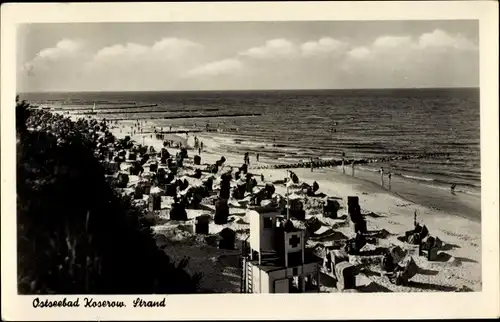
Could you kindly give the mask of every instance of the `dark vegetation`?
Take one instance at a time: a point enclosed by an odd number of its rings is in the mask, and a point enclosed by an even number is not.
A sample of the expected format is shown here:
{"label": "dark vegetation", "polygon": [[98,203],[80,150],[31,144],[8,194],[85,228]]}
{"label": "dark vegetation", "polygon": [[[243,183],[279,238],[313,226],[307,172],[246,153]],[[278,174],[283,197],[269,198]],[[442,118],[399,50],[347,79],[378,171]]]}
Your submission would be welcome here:
{"label": "dark vegetation", "polygon": [[76,122],[62,116],[44,111],[29,109],[29,104],[16,99],[17,150],[17,212],[18,290],[20,294],[137,294],[192,293],[197,291],[200,275],[191,276],[183,269],[188,262],[184,261],[177,265],[157,246],[151,230],[151,215],[145,210],[132,205],[130,198],[124,197],[106,182],[103,167],[94,156],[97,143],[95,129],[107,132],[105,123],[81,119]]}

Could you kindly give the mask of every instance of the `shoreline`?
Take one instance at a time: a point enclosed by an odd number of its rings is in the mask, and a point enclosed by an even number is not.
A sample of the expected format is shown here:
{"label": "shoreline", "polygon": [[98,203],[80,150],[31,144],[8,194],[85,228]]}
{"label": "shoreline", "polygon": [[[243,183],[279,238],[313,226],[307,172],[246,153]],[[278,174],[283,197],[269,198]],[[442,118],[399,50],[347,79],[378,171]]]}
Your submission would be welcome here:
{"label": "shoreline", "polygon": [[[293,169],[301,182],[312,184],[315,180],[319,185],[319,191],[331,197],[345,200],[347,196],[358,196],[369,230],[385,230],[390,232],[388,237],[380,241],[382,245],[397,245],[407,247],[396,238],[413,227],[414,213],[418,215],[418,222],[427,226],[431,235],[440,238],[446,246],[441,252],[437,261],[428,261],[423,257],[413,257],[421,270],[412,280],[412,285],[398,286],[390,283],[381,276],[363,275],[366,281],[373,284],[375,288],[382,286],[394,292],[418,292],[458,290],[463,288],[478,291],[482,290],[481,251],[481,223],[466,217],[420,205],[383,188],[379,184],[360,178],[342,174],[341,169],[329,168],[318,168],[311,172],[309,168]],[[178,222],[168,222],[158,225],[156,233],[162,246],[173,260],[178,261],[188,255],[191,259],[187,269],[189,273],[203,271],[204,277],[201,288],[224,293],[238,292],[238,270],[233,263],[225,263],[231,258],[237,255],[238,251],[226,253],[214,250],[180,235]],[[209,134],[200,135],[195,136],[204,143],[204,149],[201,154],[201,165],[213,164],[223,155],[226,159],[224,168],[240,167],[243,162],[243,154],[224,151],[217,137]],[[110,129],[118,139],[128,135],[137,143],[161,149],[163,143],[153,135],[137,133],[130,136],[131,123],[117,122],[119,127]],[[253,170],[250,166],[249,171],[258,177],[264,175],[264,183],[280,181],[287,177],[287,169],[265,169]],[[232,216],[234,220],[227,225],[210,228],[218,231],[225,226],[238,231],[237,236],[238,240],[245,240],[246,218],[241,214]],[[354,236],[351,225],[339,225],[322,218],[327,226],[350,238]],[[183,135],[170,135],[168,139],[174,139],[187,143],[190,158],[199,153],[192,148],[195,135],[191,135],[187,138]],[[308,247],[321,246],[328,247],[332,242],[325,240],[308,240]],[[253,164],[262,165],[279,164],[279,162],[263,158]],[[335,288],[322,283],[321,292],[339,292]],[[278,184],[275,192],[284,196],[287,188]],[[305,217],[323,218],[313,210]],[[175,155],[178,149],[170,147],[166,149]],[[216,268],[206,267],[215,260]],[[341,208],[340,214],[346,213],[347,209]],[[225,282],[226,278],[233,282]]]}
{"label": "shoreline", "polygon": [[[380,186],[380,175],[373,169],[366,167],[376,163],[356,165],[355,172],[355,178],[366,184],[374,184],[386,193],[430,209],[441,211],[476,222],[481,222],[481,193],[472,193],[465,190],[457,190],[453,195],[447,186],[441,185],[411,179],[398,174],[393,174],[391,182],[391,191],[387,187],[387,176],[384,176],[385,187]],[[195,129],[173,125],[172,129],[178,132],[196,131],[188,135],[191,142],[195,136],[205,143],[205,150],[218,155],[223,155],[227,158],[230,153],[235,159],[239,159],[235,166],[239,166],[242,162],[245,151],[253,151],[260,144],[247,138],[242,144],[234,145],[234,139],[239,140],[238,136],[233,133],[199,131],[199,127]],[[254,153],[250,152],[251,164],[249,168],[253,171],[261,171],[265,169],[253,169],[257,164],[257,167],[270,167],[278,165],[289,165],[298,161],[292,158],[276,158],[265,154],[260,156],[260,161],[256,162]],[[320,172],[328,176],[339,174],[345,177],[344,181],[352,178],[350,165],[346,164],[345,169],[345,174],[342,174],[342,166],[315,168],[315,172]],[[137,142],[141,144],[142,137],[154,136],[153,124],[152,120],[147,120],[147,124],[144,128],[143,133],[137,133],[131,137],[136,136],[140,138]],[[167,133],[165,138],[170,139],[178,137],[182,143],[186,145],[185,133]],[[120,126],[127,127],[136,123],[135,118],[125,120],[116,120]],[[161,143],[154,143],[155,137],[149,144],[159,148],[163,147]],[[124,136],[128,134],[115,132],[114,135]],[[294,171],[301,168],[288,168]],[[310,171],[310,167],[305,169]],[[267,143],[259,143],[262,145]]]}
{"label": "shoreline", "polygon": [[[367,183],[374,184],[387,193],[397,196],[411,202],[427,207],[446,212],[450,212],[460,217],[464,217],[476,222],[481,222],[481,195],[479,194],[458,191],[453,195],[448,188],[441,186],[423,182],[419,182],[397,175],[393,175],[391,182],[391,191],[380,186],[380,175],[372,170],[364,169],[364,165],[360,165],[355,167],[355,178],[363,181]],[[219,135],[210,133],[204,134],[198,132],[196,136],[205,141],[210,141],[216,153],[224,153],[224,149],[223,145],[232,143],[233,137],[229,134]],[[260,156],[260,162],[256,163],[258,166],[266,165],[289,164],[286,159],[275,159],[264,156]],[[342,166],[314,169],[315,172],[319,171],[327,175],[334,173],[342,174]],[[350,165],[345,165],[346,174],[342,175],[352,179]],[[241,158],[243,157],[244,145],[240,147],[236,147],[235,150],[241,150]],[[255,163],[255,157],[251,154],[251,169]],[[384,180],[387,186],[387,178],[385,175]],[[310,171],[309,167],[303,169]],[[460,208],[460,212],[455,211]],[[295,170],[300,168],[292,168]]]}

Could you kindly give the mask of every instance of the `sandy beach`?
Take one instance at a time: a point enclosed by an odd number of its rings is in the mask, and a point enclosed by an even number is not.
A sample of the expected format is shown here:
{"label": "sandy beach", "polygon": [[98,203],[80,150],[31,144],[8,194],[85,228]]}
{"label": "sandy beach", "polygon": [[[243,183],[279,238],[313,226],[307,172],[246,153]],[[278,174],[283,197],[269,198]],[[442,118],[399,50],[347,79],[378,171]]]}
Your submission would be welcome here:
{"label": "sandy beach", "polygon": [[[447,204],[440,201],[440,195],[436,193],[434,203],[437,207],[426,207],[417,202],[422,199],[418,192],[422,187],[413,188],[413,195],[407,182],[392,181],[392,190],[406,192],[397,194],[386,189],[375,183],[378,175],[359,170],[353,178],[348,167],[345,175],[340,168],[310,169],[292,169],[302,182],[312,184],[315,180],[319,185],[319,192],[343,201],[348,196],[359,196],[362,211],[367,221],[369,231],[376,230],[385,230],[390,234],[378,242],[382,245],[397,245],[406,250],[411,251],[411,247],[396,238],[412,228],[415,211],[419,223],[428,227],[430,234],[442,240],[444,244],[439,253],[436,260],[432,262],[421,256],[413,257],[419,268],[419,272],[406,286],[394,285],[385,277],[367,268],[357,277],[359,285],[356,289],[361,292],[409,292],[466,290],[473,291],[481,291],[481,225],[477,217],[457,214],[447,210]],[[188,256],[190,260],[187,269],[192,272],[203,272],[202,289],[218,292],[239,292],[240,284],[240,269],[238,265],[239,250],[225,251],[209,245],[197,236],[185,230],[182,224],[167,219],[157,227],[158,242],[176,261]],[[228,144],[228,138],[211,133],[197,133],[188,136],[182,135],[170,135],[168,139],[175,139],[193,147],[195,134],[205,145],[201,155],[201,165],[212,164],[222,156],[226,158],[225,168],[242,166],[243,154],[229,153],[221,148],[222,143]],[[249,169],[258,179],[263,174],[264,182],[259,181],[259,185],[284,179],[287,175],[287,169],[266,169],[252,170],[253,167],[277,164],[283,161],[261,157],[258,162],[252,157]],[[352,226],[345,220],[331,220],[322,217],[319,211],[306,208],[306,218],[317,217],[325,227],[350,238],[355,236]],[[231,209],[231,218],[226,226],[236,231],[238,239],[244,240],[249,232],[248,222],[245,218],[245,209]],[[151,134],[136,134],[131,136],[137,143],[152,146],[158,151],[163,147],[163,143]],[[116,137],[120,138],[130,134],[130,124],[120,123],[112,131]],[[321,292],[337,292],[328,275],[322,273]],[[309,246],[328,246],[333,240],[308,240]],[[472,199],[464,201],[470,205],[469,213],[476,211],[477,202]],[[276,184],[276,192],[284,195],[286,190],[285,186]],[[190,220],[204,211],[190,210],[188,214]],[[224,227],[211,224],[210,229],[212,235]],[[339,210],[339,216],[347,215],[344,202],[340,201],[343,208]],[[189,157],[191,158],[199,152],[189,148]],[[175,155],[178,149],[168,148],[169,152]],[[442,194],[451,192],[442,190]],[[448,208],[456,205],[448,204]]]}

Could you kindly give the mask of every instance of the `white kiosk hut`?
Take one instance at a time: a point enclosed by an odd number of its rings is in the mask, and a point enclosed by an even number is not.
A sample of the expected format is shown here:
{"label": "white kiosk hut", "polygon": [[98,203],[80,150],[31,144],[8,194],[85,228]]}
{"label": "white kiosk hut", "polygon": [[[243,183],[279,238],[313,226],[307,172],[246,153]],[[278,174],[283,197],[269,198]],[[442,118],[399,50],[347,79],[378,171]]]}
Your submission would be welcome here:
{"label": "white kiosk hut", "polygon": [[[319,292],[319,277],[322,260],[310,252],[305,247],[305,231],[294,228],[290,220],[278,220],[283,218],[278,211],[260,213],[250,209],[247,214],[250,220],[250,234],[247,252],[243,258],[242,293],[294,293]],[[312,286],[314,279],[317,286]]]}

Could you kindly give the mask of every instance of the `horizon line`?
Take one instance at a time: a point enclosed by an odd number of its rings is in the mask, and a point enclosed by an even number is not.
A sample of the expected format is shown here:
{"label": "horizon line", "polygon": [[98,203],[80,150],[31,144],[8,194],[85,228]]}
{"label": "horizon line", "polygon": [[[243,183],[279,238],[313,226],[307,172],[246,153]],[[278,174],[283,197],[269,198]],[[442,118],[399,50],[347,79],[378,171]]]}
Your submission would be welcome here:
{"label": "horizon line", "polygon": [[365,88],[328,88],[306,89],[209,89],[187,90],[80,90],[62,91],[64,90],[54,91],[21,91],[17,92],[17,95],[22,94],[32,94],[55,93],[100,93],[107,92],[122,93],[128,92],[132,93],[137,92],[170,92],[174,93],[185,92],[256,92],[299,91],[331,91],[366,90],[417,90],[434,89],[432,90],[441,89],[480,89],[480,86],[458,86],[454,87],[409,87]]}

